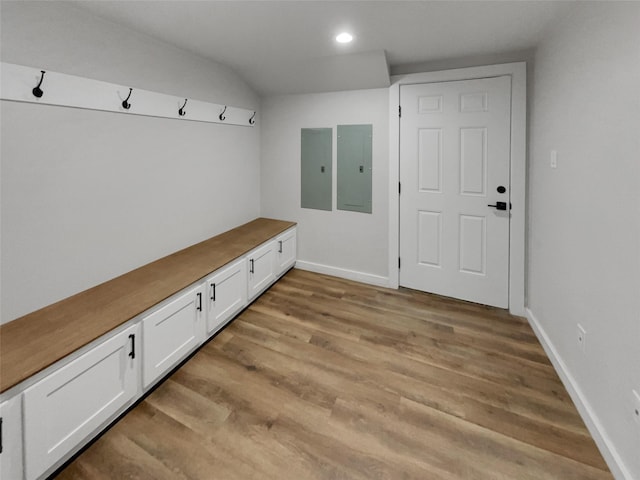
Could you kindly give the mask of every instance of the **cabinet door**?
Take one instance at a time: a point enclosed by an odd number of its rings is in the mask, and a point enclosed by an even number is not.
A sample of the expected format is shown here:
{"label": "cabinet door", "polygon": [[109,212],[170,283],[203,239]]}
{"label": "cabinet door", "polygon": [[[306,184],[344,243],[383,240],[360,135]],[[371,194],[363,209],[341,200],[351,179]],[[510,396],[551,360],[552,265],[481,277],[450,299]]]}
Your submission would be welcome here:
{"label": "cabinet door", "polygon": [[23,443],[22,434],[22,396],[18,395],[0,404],[0,478],[3,480],[23,480],[22,448]]}
{"label": "cabinet door", "polygon": [[138,394],[139,359],[137,355],[138,347],[138,325],[134,325],[109,339],[43,379],[24,392],[25,475],[27,480],[34,480],[100,428]]}
{"label": "cabinet door", "polygon": [[275,260],[276,242],[274,240],[250,252],[247,257],[248,277],[248,300],[250,301],[257,297],[260,293],[271,285],[275,279]]}
{"label": "cabinet door", "polygon": [[142,320],[143,332],[143,382],[145,389],[162,375],[181,360],[204,340],[204,316],[203,311],[205,304],[203,290],[200,286],[179,295],[169,303]]}
{"label": "cabinet door", "polygon": [[277,237],[276,242],[277,249],[276,254],[276,275],[281,275],[282,274],[295,264],[296,258],[296,229],[291,229]]}
{"label": "cabinet door", "polygon": [[247,304],[247,271],[245,267],[245,259],[243,258],[216,272],[207,279],[208,297],[207,306],[207,328],[208,334],[212,334],[220,328],[230,318]]}

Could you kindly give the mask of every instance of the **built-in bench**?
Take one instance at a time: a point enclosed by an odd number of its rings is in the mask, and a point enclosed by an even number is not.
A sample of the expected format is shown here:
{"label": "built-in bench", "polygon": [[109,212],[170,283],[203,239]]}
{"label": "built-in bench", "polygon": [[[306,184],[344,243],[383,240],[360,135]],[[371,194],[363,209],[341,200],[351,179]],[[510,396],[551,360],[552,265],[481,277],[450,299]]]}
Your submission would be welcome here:
{"label": "built-in bench", "polygon": [[[296,249],[295,223],[262,218],[251,222],[160,259],[85,291],[0,326],[0,431],[3,449],[0,455],[0,478],[34,480],[48,474],[159,381],[176,365],[216,332],[295,263]],[[82,405],[87,415],[77,417],[76,405]],[[57,427],[50,427],[52,416],[56,416]]]}

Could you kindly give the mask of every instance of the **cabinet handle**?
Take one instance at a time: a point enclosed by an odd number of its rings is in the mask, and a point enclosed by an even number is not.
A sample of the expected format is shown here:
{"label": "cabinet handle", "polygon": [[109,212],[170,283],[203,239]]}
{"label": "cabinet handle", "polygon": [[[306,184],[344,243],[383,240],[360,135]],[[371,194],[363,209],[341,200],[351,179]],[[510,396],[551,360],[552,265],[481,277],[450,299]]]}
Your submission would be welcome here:
{"label": "cabinet handle", "polygon": [[3,419],[4,418],[0,417],[0,454],[2,453],[3,449]]}
{"label": "cabinet handle", "polygon": [[202,311],[202,293],[200,292],[197,293],[198,299],[198,305],[197,309],[198,311]]}
{"label": "cabinet handle", "polygon": [[211,284],[212,290],[212,297],[211,295],[210,299],[215,302],[216,300],[216,284],[214,283]]}
{"label": "cabinet handle", "polygon": [[131,334],[130,333],[129,338],[131,341],[131,350],[129,354],[129,358],[130,357],[133,359],[135,359],[135,334]]}
{"label": "cabinet handle", "polygon": [[278,253],[282,253],[284,251],[282,250],[283,242],[281,241],[279,241],[279,248]]}
{"label": "cabinet handle", "polygon": [[254,274],[254,259],[250,259],[250,273]]}

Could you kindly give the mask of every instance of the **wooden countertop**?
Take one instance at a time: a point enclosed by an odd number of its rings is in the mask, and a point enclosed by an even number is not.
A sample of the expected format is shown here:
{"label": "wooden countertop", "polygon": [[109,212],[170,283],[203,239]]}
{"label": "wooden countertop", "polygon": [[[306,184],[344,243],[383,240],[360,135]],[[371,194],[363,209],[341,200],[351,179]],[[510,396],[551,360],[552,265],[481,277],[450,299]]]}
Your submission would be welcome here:
{"label": "wooden countertop", "polygon": [[0,326],[0,394],[131,319],[221,267],[289,228],[293,227],[296,223],[262,218],[258,219],[184,249],[89,289]]}

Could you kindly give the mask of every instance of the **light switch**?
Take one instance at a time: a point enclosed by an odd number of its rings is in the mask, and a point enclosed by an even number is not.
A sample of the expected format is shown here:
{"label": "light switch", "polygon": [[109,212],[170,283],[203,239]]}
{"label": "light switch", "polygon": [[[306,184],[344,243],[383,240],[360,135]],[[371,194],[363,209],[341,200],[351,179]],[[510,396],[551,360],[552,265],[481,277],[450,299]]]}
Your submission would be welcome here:
{"label": "light switch", "polygon": [[550,153],[550,167],[554,169],[557,168],[557,152],[556,150],[552,150]]}

